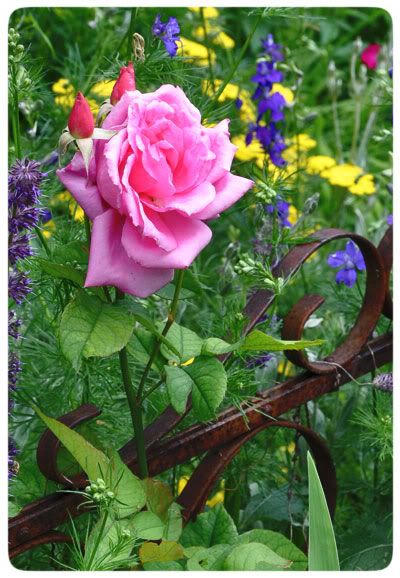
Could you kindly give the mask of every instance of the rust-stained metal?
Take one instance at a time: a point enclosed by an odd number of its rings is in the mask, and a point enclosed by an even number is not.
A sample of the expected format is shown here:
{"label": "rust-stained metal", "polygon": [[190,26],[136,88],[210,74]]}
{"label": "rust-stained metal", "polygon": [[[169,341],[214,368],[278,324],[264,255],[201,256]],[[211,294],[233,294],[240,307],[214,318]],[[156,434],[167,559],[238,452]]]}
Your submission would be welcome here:
{"label": "rust-stained metal", "polygon": [[[184,507],[184,516],[186,520],[195,516],[203,507],[209,492],[227,464],[245,443],[263,429],[271,427],[293,427],[307,439],[315,459],[328,498],[331,514],[334,510],[336,487],[334,467],[327,447],[318,435],[299,424],[276,419],[307,402],[336,390],[343,384],[392,361],[392,337],[389,333],[371,340],[371,334],[382,312],[391,319],[391,300],[388,285],[392,256],[392,230],[388,230],[377,249],[370,241],[354,234],[335,229],[325,229],[314,233],[311,242],[293,247],[273,271],[276,275],[288,280],[312,254],[327,243],[340,239],[351,239],[358,245],[364,256],[367,271],[366,290],[361,309],[354,325],[345,339],[327,359],[310,362],[303,352],[285,352],[288,358],[306,371],[278,385],[264,390],[250,403],[246,403],[239,409],[232,407],[224,411],[212,422],[197,424],[167,439],[162,439],[184,418],[169,407],[144,431],[148,455],[149,473],[153,476],[190,459],[208,452],[178,500]],[[75,493],[55,493],[26,506],[21,513],[9,521],[10,557],[14,556],[39,544],[62,540],[59,533],[51,533],[59,525],[83,512],[83,497]],[[45,477],[68,487],[83,488],[87,482],[84,472],[69,479],[57,469],[57,454],[60,444],[53,434],[47,430],[38,445],[38,465]],[[285,339],[300,339],[306,320],[324,301],[320,295],[308,295],[299,300],[293,307],[285,319],[282,334]],[[244,311],[248,321],[244,333],[249,333],[275,299],[271,291],[259,290],[249,300]],[[86,404],[59,419],[72,428],[100,414],[100,410],[91,404]],[[120,455],[129,468],[137,472],[135,441],[131,440],[121,448]]]}

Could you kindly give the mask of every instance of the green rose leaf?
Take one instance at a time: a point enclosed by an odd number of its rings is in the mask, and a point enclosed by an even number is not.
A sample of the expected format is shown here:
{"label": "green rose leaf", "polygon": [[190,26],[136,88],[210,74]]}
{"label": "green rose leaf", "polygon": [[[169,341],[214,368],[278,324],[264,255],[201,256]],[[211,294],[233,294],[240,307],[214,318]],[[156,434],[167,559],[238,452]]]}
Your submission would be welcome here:
{"label": "green rose leaf", "polygon": [[109,304],[92,295],[88,295],[85,291],[79,291],[74,299],[65,308],[61,318],[59,335],[61,348],[65,356],[78,372],[82,358],[97,357],[107,357],[121,350],[127,343],[132,335],[133,327],[133,318],[128,309],[121,304]]}
{"label": "green rose leaf", "polygon": [[232,519],[225,509],[222,504],[218,504],[217,506],[201,514],[197,517],[195,522],[190,522],[185,528],[182,534],[181,543],[186,548],[193,546],[200,546],[206,548],[219,544],[234,544],[238,537],[237,529]]}
{"label": "green rose leaf", "polygon": [[[173,323],[167,334],[168,340],[174,348],[173,352],[164,342],[161,348],[161,353],[167,360],[171,360],[178,363],[185,362],[192,358],[200,355],[201,353],[203,341],[196,333],[175,323]],[[158,327],[161,332],[164,326],[165,325],[159,323]],[[179,351],[179,355],[176,355],[175,350]]]}
{"label": "green rose leaf", "polygon": [[256,542],[266,545],[278,555],[291,562],[290,569],[293,570],[307,570],[307,558],[303,552],[288,539],[280,533],[268,530],[260,529],[254,529],[256,530],[251,530],[239,536],[236,543],[252,543]]}
{"label": "green rose leaf", "polygon": [[230,344],[223,340],[213,337],[204,340],[202,348],[202,355],[219,355],[231,352],[236,350],[240,346],[240,342],[232,344]]}
{"label": "green rose leaf", "polygon": [[[133,334],[127,346],[128,353],[137,361],[143,365],[147,364],[155,343],[155,337],[148,331],[140,327],[134,328]],[[165,362],[162,356],[158,353],[153,363],[153,368],[160,372],[162,371]]]}
{"label": "green rose leaf", "polygon": [[178,413],[181,414],[185,411],[188,397],[192,389],[193,381],[189,374],[182,368],[174,366],[165,366],[164,368],[166,376],[166,386],[171,404]]}
{"label": "green rose leaf", "polygon": [[178,413],[182,413],[186,406],[188,395],[192,392],[193,409],[196,417],[200,420],[204,421],[211,419],[215,416],[215,411],[224,398],[227,386],[227,377],[224,367],[220,361],[214,358],[204,356],[200,356],[190,365],[178,367],[170,366],[165,366],[167,388],[171,403]]}
{"label": "green rose leaf", "polygon": [[175,561],[167,561],[163,562],[148,562],[143,565],[145,571],[183,571],[184,569],[179,562]]}
{"label": "green rose leaf", "polygon": [[290,341],[277,339],[258,330],[254,330],[248,335],[244,339],[240,344],[239,351],[245,352],[248,351],[274,351],[295,350],[299,350],[314,346],[318,346],[324,343],[324,340],[319,339],[317,340],[306,340]]}

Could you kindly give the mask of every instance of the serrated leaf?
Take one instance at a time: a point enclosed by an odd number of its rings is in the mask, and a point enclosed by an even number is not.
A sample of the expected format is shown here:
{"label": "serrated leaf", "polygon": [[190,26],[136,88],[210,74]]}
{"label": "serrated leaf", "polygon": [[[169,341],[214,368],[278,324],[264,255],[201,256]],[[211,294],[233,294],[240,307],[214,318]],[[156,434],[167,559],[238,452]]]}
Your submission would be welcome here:
{"label": "serrated leaf", "polygon": [[[128,353],[141,364],[146,365],[155,344],[155,337],[150,332],[145,329],[139,327],[134,329],[132,336],[127,346]],[[162,370],[165,362],[161,354],[158,354],[154,360],[153,365],[160,373]]]}
{"label": "serrated leaf", "polygon": [[[177,323],[173,323],[168,333],[168,340],[174,347],[178,351],[179,355],[174,354],[164,343],[161,347],[161,353],[167,360],[171,360],[179,363],[187,361],[192,358],[200,355],[201,353],[203,341],[197,334],[189,329],[179,325]],[[163,324],[159,324],[158,328],[161,332],[163,328]]]}
{"label": "serrated leaf", "polygon": [[236,527],[232,519],[225,509],[222,504],[218,504],[217,506],[199,515],[194,522],[190,522],[185,528],[182,534],[181,543],[186,548],[194,546],[199,546],[208,548],[217,544],[232,544],[236,542],[238,535]]}
{"label": "serrated leaf", "polygon": [[132,335],[133,327],[133,318],[127,309],[122,304],[109,304],[92,295],[88,295],[85,291],[79,291],[74,299],[65,308],[60,321],[60,343],[61,349],[65,356],[71,363],[74,368],[78,371],[83,357],[107,357],[121,350],[127,343]]}
{"label": "serrated leaf", "polygon": [[163,541],[159,544],[148,542],[142,545],[139,550],[139,556],[142,563],[143,564],[151,562],[164,562],[180,560],[184,557],[184,554],[182,546],[176,542]]}
{"label": "serrated leaf", "polygon": [[318,474],[315,463],[309,451],[307,455],[309,486],[309,530],[308,559],[309,571],[340,570],[339,562],[334,532],[330,515],[325,496]]}
{"label": "serrated leaf", "polygon": [[196,358],[194,363],[186,366],[165,368],[167,376],[167,387],[171,402],[179,412],[183,411],[188,396],[191,391],[192,395],[193,410],[196,417],[200,420],[204,421],[211,419],[215,416],[215,411],[219,406],[224,398],[227,386],[227,378],[225,369],[221,362],[214,357],[201,356]]}
{"label": "serrated leaf", "polygon": [[283,558],[291,562],[290,567],[291,570],[307,570],[307,558],[303,552],[288,539],[280,533],[268,530],[260,529],[254,529],[256,530],[251,530],[239,536],[236,543],[253,543],[255,542],[263,544],[269,547],[270,549]]}
{"label": "serrated leaf", "polygon": [[226,558],[223,565],[223,569],[227,571],[243,571],[266,570],[284,570],[290,567],[290,562],[278,555],[265,545],[256,542],[236,545]]}
{"label": "serrated leaf", "polygon": [[83,242],[78,240],[76,240],[64,245],[60,245],[55,248],[52,256],[54,260],[63,264],[70,262],[76,262],[82,264],[87,264],[88,260],[89,252],[87,245]]}
{"label": "serrated leaf", "polygon": [[165,526],[158,516],[151,512],[147,511],[143,511],[135,515],[132,521],[132,527],[134,528],[137,537],[146,540],[160,540],[163,536]]}
{"label": "serrated leaf", "polygon": [[227,353],[234,351],[239,348],[241,342],[230,344],[223,340],[215,337],[212,337],[204,340],[202,348],[202,355],[219,355]]}
{"label": "serrated leaf", "polygon": [[243,352],[248,351],[273,351],[296,350],[301,350],[309,347],[322,345],[325,341],[320,339],[316,340],[298,340],[290,341],[277,339],[258,330],[254,330],[248,335],[244,339],[240,345],[239,350]]}
{"label": "serrated leaf", "polygon": [[179,367],[173,366],[164,366],[166,378],[166,385],[170,402],[174,409],[180,414],[184,412],[187,404],[187,400],[192,389],[193,381],[189,374]]}

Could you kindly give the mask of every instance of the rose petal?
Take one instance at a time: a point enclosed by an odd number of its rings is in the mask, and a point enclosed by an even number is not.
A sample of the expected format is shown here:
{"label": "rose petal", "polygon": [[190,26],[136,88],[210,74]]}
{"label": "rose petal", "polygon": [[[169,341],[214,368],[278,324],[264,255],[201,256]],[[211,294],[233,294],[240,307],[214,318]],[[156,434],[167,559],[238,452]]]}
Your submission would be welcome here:
{"label": "rose petal", "polygon": [[56,173],[61,182],[72,195],[88,216],[92,220],[105,211],[105,205],[96,185],[91,181],[90,177],[93,172],[94,159],[92,159],[88,179],[85,168],[83,158],[81,153],[76,153],[70,163],[65,167],[56,171]]}
{"label": "rose petal", "polygon": [[114,285],[122,291],[140,297],[147,297],[171,281],[173,277],[173,269],[155,267],[150,269],[143,267],[128,256],[121,243],[121,236],[125,219],[119,215],[115,209],[110,209],[94,219],[92,231],[89,264],[85,287],[110,285]]}
{"label": "rose petal", "polygon": [[173,231],[177,245],[175,249],[171,251],[166,251],[160,248],[153,239],[141,235],[139,230],[133,226],[132,222],[128,220],[125,222],[122,235],[122,243],[128,255],[133,258],[145,267],[169,267],[181,269],[188,267],[200,252],[211,240],[212,234],[208,226],[199,220],[185,217],[176,212],[162,214],[162,218],[168,228]]}
{"label": "rose petal", "polygon": [[206,208],[193,215],[196,218],[204,220],[213,218],[219,215],[223,211],[231,206],[249,190],[254,184],[252,180],[242,177],[234,175],[230,173],[226,173],[220,180],[215,183],[216,196],[213,202]]}

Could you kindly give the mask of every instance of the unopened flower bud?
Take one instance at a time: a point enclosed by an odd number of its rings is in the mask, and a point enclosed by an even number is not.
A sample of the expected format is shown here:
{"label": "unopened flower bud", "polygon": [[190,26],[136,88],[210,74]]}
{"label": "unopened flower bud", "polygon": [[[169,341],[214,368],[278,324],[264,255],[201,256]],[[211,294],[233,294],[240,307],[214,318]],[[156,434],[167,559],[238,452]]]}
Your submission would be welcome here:
{"label": "unopened flower bud", "polygon": [[68,126],[70,133],[74,138],[81,139],[88,138],[93,134],[94,126],[94,120],[89,104],[81,92],[78,92],[75,102],[69,117]]}
{"label": "unopened flower bud", "polygon": [[120,73],[118,78],[113,88],[110,99],[111,104],[114,105],[119,101],[124,93],[128,91],[132,91],[136,90],[135,74],[132,62],[128,62],[128,66],[120,68]]}

